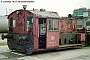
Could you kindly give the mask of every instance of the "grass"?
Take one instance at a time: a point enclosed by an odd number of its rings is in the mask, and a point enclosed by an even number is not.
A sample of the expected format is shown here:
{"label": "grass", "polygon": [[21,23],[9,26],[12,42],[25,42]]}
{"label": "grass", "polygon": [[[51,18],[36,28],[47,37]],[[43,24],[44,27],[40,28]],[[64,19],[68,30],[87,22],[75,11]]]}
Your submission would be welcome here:
{"label": "grass", "polygon": [[1,44],[0,42],[0,46],[7,45],[7,43],[6,42],[2,42]]}

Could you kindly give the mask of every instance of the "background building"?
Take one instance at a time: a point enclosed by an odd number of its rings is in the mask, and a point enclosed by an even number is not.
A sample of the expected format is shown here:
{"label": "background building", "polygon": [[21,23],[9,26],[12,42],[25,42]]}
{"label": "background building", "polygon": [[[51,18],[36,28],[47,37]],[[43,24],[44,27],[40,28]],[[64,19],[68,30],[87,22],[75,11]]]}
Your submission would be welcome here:
{"label": "background building", "polygon": [[80,9],[75,9],[73,12],[73,16],[75,17],[79,17],[83,16],[83,12],[84,12],[88,9],[86,8],[78,8]]}

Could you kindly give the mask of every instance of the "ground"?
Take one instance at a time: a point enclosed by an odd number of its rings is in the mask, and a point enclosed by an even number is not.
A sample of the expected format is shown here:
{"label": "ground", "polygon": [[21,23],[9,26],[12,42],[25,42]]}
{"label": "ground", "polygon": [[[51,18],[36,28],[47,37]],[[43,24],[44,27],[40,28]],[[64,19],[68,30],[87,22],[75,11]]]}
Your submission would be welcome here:
{"label": "ground", "polygon": [[24,54],[13,52],[12,52],[8,49],[7,45],[3,45],[5,46],[0,46],[0,60],[90,60],[90,47],[84,47],[80,49],[69,49],[63,50],[55,51],[41,52],[35,53],[31,54],[33,55],[27,56]]}
{"label": "ground", "polygon": [[[4,41],[2,41],[0,38],[0,44],[1,44],[3,45],[0,45],[0,60],[90,60],[90,47],[83,47],[79,49],[67,49],[55,51],[50,51],[40,52],[34,53],[31,55],[27,56],[27,55],[15,52],[11,52],[6,44],[6,40]],[[3,44],[1,43],[5,43]]]}
{"label": "ground", "polygon": [[86,48],[79,49],[65,50],[56,51],[52,52],[49,51],[49,52],[37,54],[35,56],[35,54],[31,56],[27,56],[19,58],[20,59],[25,59],[26,60],[28,58],[29,59],[33,58],[35,60],[90,60],[90,47],[84,47]]}

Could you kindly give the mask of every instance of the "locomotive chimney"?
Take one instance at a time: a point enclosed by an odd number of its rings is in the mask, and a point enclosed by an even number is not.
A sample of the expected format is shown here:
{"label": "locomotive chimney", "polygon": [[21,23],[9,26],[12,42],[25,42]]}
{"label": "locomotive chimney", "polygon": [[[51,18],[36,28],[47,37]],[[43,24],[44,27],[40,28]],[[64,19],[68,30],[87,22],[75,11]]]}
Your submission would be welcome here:
{"label": "locomotive chimney", "polygon": [[27,5],[23,5],[23,6],[24,11],[27,7]]}

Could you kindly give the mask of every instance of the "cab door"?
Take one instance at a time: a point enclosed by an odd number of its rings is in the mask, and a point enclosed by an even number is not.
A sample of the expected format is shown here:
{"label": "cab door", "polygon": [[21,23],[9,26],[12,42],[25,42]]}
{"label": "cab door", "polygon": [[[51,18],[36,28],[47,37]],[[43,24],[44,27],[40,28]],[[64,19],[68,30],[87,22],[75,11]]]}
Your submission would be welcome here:
{"label": "cab door", "polygon": [[47,35],[46,42],[46,48],[47,50],[51,49],[55,49],[59,47],[59,19],[47,19],[47,29],[46,34],[47,32],[46,37]]}

